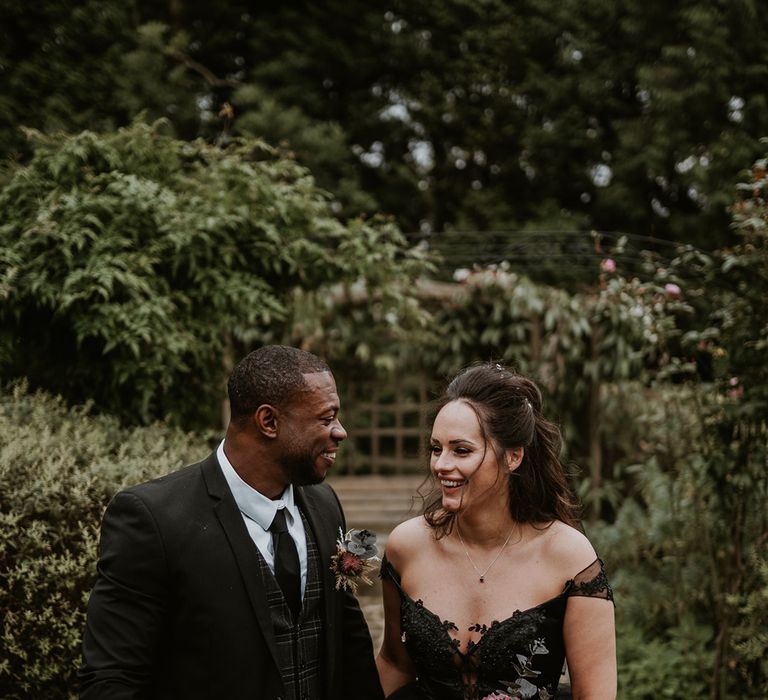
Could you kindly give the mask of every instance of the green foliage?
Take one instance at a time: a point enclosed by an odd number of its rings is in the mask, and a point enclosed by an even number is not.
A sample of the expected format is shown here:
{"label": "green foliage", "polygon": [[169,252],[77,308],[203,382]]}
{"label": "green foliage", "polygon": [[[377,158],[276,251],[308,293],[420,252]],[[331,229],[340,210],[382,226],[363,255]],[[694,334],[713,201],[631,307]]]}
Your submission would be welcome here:
{"label": "green foliage", "polygon": [[[397,53],[423,69],[399,74],[390,87],[407,104],[419,105],[413,116],[436,153],[434,170],[430,178],[434,231],[461,220],[466,230],[519,229],[524,224],[557,230],[568,226],[573,217],[584,216],[584,227],[647,233],[712,247],[727,223],[723,208],[730,200],[729,184],[743,164],[756,156],[754,135],[765,133],[764,98],[758,85],[765,70],[764,49],[758,48],[765,30],[765,18],[752,2],[714,6],[710,3],[685,3],[671,8],[667,2],[625,2],[607,9],[604,2],[544,2],[526,7],[493,1],[468,9],[466,3],[394,3],[392,23],[398,24],[397,42],[411,48]],[[494,202],[488,209],[471,205],[473,191],[486,193],[480,202]],[[542,211],[558,211],[561,223],[540,218]]]}
{"label": "green foliage", "polygon": [[367,279],[362,277],[353,283],[342,283],[315,291],[296,288],[290,302],[289,342],[310,348],[331,361],[338,375],[346,375],[348,380],[380,378],[390,376],[404,366],[412,364],[415,351],[425,345],[434,335],[430,328],[433,319],[430,310],[421,305],[414,284],[433,267],[431,258],[418,248],[406,250],[404,240],[391,222],[384,221],[378,229],[359,222],[350,224],[350,230],[356,234],[339,247],[338,254],[355,260],[368,251],[370,262]]}
{"label": "green foliage", "polygon": [[743,241],[710,257],[688,250],[682,251],[671,272],[686,281],[682,291],[695,313],[676,319],[680,332],[663,369],[642,386],[618,388],[632,421],[624,423],[622,443],[636,446],[618,453],[613,498],[616,509],[615,521],[598,529],[596,539],[617,570],[622,698],[676,697],[700,690],[715,698],[761,698],[768,692],[767,656],[766,557],[768,542],[768,376],[764,359],[768,341],[768,313],[764,301],[768,283],[764,161],[758,161],[748,181],[738,186],[743,195],[733,208],[735,226]]}
{"label": "green foliage", "polygon": [[115,81],[120,72],[121,54],[131,45],[134,26],[135,3],[131,0],[118,2],[104,2],[100,0],[82,0],[75,2],[24,3],[13,0],[1,0],[0,5],[0,81],[2,88],[0,99],[0,152],[2,158],[28,156],[29,147],[19,127],[28,126],[47,131],[114,128],[131,118],[132,113],[124,111],[114,99]]}
{"label": "green foliage", "polygon": [[[691,308],[655,281],[626,280],[615,274],[603,274],[600,287],[594,291],[574,293],[534,282],[511,271],[503,265],[471,273],[456,287],[453,295],[433,307],[435,333],[427,339],[417,361],[432,375],[449,376],[470,362],[494,360],[502,361],[535,378],[548,395],[548,414],[556,416],[564,424],[570,457],[583,464],[596,456],[590,454],[589,433],[599,433],[605,443],[616,444],[612,432],[629,418],[613,388],[619,384],[658,373],[679,333],[673,314],[687,315]],[[592,392],[597,392],[594,406],[590,406]]]}
{"label": "green foliage", "polygon": [[635,420],[626,424],[628,442],[636,441],[636,451],[617,466],[620,477],[616,519],[591,533],[615,571],[622,698],[680,697],[686,687],[695,698],[713,692],[715,697],[762,697],[768,679],[759,665],[768,648],[761,632],[767,622],[763,603],[766,530],[765,509],[768,493],[765,471],[765,436],[748,447],[722,440],[723,415],[738,403],[737,397],[719,395],[712,385],[660,386],[625,396]]}
{"label": "green foliage", "polygon": [[705,666],[707,658],[706,646],[710,631],[692,623],[673,627],[667,632],[663,632],[650,638],[632,626],[624,614],[617,610],[617,627],[620,632],[618,639],[618,653],[621,663],[619,669],[619,698],[630,700],[691,697],[700,698],[707,697],[707,685],[705,677],[701,675],[701,669]]}
{"label": "green foliage", "polygon": [[283,148],[315,174],[319,186],[333,192],[335,213],[344,219],[363,214],[372,214],[378,209],[376,201],[371,194],[363,190],[345,132],[337,122],[312,120],[297,105],[283,104],[265,90],[255,85],[247,85],[234,92],[233,101],[240,116],[236,118],[237,132],[258,137]]}
{"label": "green foliage", "polygon": [[[96,3],[14,7],[0,29],[1,152],[30,160],[24,168],[9,164],[0,175],[0,379],[28,376],[31,383],[135,422],[168,416],[178,423],[211,425],[229,363],[256,342],[283,341],[317,350],[354,379],[415,365],[441,377],[474,360],[503,359],[537,378],[548,393],[548,411],[565,425],[569,457],[589,470],[577,485],[592,508],[591,532],[616,584],[622,697],[766,697],[768,515],[768,304],[768,178],[760,160],[741,184],[728,236],[725,208],[737,170],[760,153],[754,135],[766,132],[766,16],[755,3],[568,2],[370,3],[364,11],[341,2],[276,5],[248,15],[239,3]],[[74,665],[57,661],[73,649],[82,622],[81,601],[97,518],[108,495],[130,470],[118,457],[74,459],[90,480],[51,477],[86,447],[74,424],[110,446],[129,440],[116,421],[95,419],[42,398],[39,410],[18,393],[5,431],[25,449],[7,448],[1,469],[23,468],[26,454],[39,455],[27,471],[4,480],[2,519],[9,537],[3,545],[3,590],[24,602],[9,615],[3,638],[13,660],[0,665],[25,664],[30,684],[12,692],[29,695],[35,682],[62,691]],[[543,262],[520,273],[510,264],[473,271],[451,294],[432,297],[416,282],[429,265],[421,251],[408,250],[394,220],[381,217],[338,222],[378,207],[397,213],[397,224],[410,230],[464,229],[429,239],[445,255],[444,272],[483,244],[517,254],[508,233],[477,235],[475,229],[542,231],[596,227],[691,241],[716,253],[682,245],[672,262],[650,256],[614,271],[593,264],[601,248],[534,246]],[[136,124],[115,134],[19,137],[19,122],[46,130],[127,124],[141,109],[152,127]],[[576,278],[585,258],[596,286],[567,290],[533,280]],[[187,138],[201,135],[218,146],[173,140],[168,133]],[[21,437],[26,421],[38,426],[35,437]],[[52,512],[69,522],[57,532]]]}
{"label": "green foliage", "polygon": [[200,80],[200,75],[188,68],[184,61],[190,38],[182,31],[173,33],[164,22],[155,19],[131,28],[130,42],[122,53],[112,88],[116,105],[126,114],[132,116],[143,114],[149,123],[164,118],[177,136],[191,138],[204,132],[211,122],[220,123],[215,114],[205,107],[210,101],[208,94],[210,87]]}
{"label": "green foliage", "polygon": [[768,184],[765,161],[759,161],[739,190],[743,194],[733,208],[734,227],[743,242],[709,255],[683,245],[668,267],[649,257],[641,275],[626,278],[614,265],[604,265],[598,288],[574,293],[531,282],[503,265],[473,272],[433,311],[440,336],[419,355],[425,366],[445,375],[474,360],[502,359],[537,378],[548,394],[548,413],[558,415],[565,428],[569,459],[588,467],[588,476],[577,479],[581,492],[593,512],[587,528],[610,567],[616,588],[621,698],[637,699],[692,696],[761,698],[768,693],[766,628],[766,554],[768,543],[768,373],[764,355],[768,346],[768,235]]}
{"label": "green foliage", "polygon": [[291,152],[335,198],[340,218],[378,210],[394,214],[401,230],[437,232],[429,241],[453,258],[442,232],[458,230],[478,245],[490,237],[477,231],[618,230],[688,242],[710,251],[724,242],[731,185],[742,165],[760,154],[754,137],[768,131],[765,93],[767,15],[755,0],[726,3],[623,0],[608,7],[600,0],[544,0],[528,3],[408,0],[353,7],[339,0],[274,4],[252,12],[241,1],[162,3],[77,0],[30,6],[5,0],[0,28],[0,155],[29,155],[17,126],[75,131],[125,125],[142,111],[150,122],[165,117],[177,137],[225,142],[234,135],[256,135]]}
{"label": "green foliage", "polygon": [[[381,290],[376,312],[348,326],[344,349],[360,355],[358,346],[373,344],[370,335],[379,338],[387,314],[396,314],[403,331],[424,321],[397,290],[426,268],[421,255],[408,251],[398,229],[386,220],[355,221],[345,226],[333,216],[328,197],[317,189],[307,171],[255,140],[238,140],[223,149],[200,142],[185,143],[163,135],[160,128],[137,124],[111,135],[45,136],[32,132],[36,153],[29,166],[17,168],[0,192],[0,251],[0,319],[0,375],[4,379],[26,376],[32,385],[60,393],[75,403],[91,399],[97,408],[112,412],[129,421],[147,421],[168,415],[187,425],[212,425],[231,358],[255,343],[293,338],[292,325],[320,323],[297,315],[290,302],[296,295],[330,297],[339,285],[363,284],[373,296]],[[325,317],[330,335],[334,322]]]}
{"label": "green foliage", "polygon": [[768,561],[763,550],[763,554],[756,554],[750,564],[757,576],[756,586],[752,591],[729,601],[739,606],[739,615],[744,622],[735,629],[733,634],[734,650],[739,659],[739,666],[742,671],[756,678],[768,678],[768,611]]}
{"label": "green foliage", "polygon": [[87,408],[67,408],[62,401],[43,394],[29,394],[22,385],[0,395],[0,607],[3,611],[2,634],[3,657],[0,661],[0,695],[8,700],[75,698],[75,672],[80,662],[80,642],[85,620],[85,604],[94,580],[99,525],[102,513],[112,495],[120,488],[166,473],[203,457],[207,449],[202,439],[158,425],[130,430],[121,428],[114,418],[92,416]]}

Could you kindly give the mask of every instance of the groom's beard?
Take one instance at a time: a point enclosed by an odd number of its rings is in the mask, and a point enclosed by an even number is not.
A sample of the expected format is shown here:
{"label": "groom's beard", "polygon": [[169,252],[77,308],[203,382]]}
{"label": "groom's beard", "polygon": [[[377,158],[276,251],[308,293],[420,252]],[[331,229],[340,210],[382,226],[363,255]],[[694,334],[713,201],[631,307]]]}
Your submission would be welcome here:
{"label": "groom's beard", "polygon": [[289,483],[297,485],[309,485],[321,483],[325,478],[326,474],[325,471],[319,472],[316,465],[320,455],[314,455],[310,450],[302,449],[284,455],[282,461],[282,465],[285,470]]}

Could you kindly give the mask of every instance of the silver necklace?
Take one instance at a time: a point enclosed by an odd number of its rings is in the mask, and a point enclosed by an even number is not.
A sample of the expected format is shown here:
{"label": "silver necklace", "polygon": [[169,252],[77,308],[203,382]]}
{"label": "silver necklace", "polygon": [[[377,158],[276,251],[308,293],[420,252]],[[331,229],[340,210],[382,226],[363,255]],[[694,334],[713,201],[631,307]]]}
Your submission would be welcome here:
{"label": "silver necklace", "polygon": [[468,550],[461,534],[460,527],[457,520],[457,532],[465,554],[469,562],[479,576],[479,582],[484,584],[485,576],[499,558],[506,547],[515,529],[515,526],[511,529],[509,534],[493,560],[483,572],[480,571],[473,561],[469,554]]}

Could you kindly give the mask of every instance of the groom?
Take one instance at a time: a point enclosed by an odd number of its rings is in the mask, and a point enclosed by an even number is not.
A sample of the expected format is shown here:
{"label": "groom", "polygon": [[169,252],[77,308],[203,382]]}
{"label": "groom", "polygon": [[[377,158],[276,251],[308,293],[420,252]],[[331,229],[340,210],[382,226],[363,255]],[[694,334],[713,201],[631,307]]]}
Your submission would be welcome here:
{"label": "groom", "polygon": [[205,460],[162,478],[124,490],[109,505],[102,524],[98,577],[90,598],[83,646],[84,662],[79,672],[82,699],[338,700],[383,698],[374,664],[370,636],[356,599],[351,593],[335,590],[330,565],[340,528],[346,530],[342,509],[333,490],[322,482],[346,433],[338,418],[339,402],[334,378],[326,364],[312,354],[284,346],[266,346],[251,353],[234,368],[228,386],[232,417],[222,444]]}

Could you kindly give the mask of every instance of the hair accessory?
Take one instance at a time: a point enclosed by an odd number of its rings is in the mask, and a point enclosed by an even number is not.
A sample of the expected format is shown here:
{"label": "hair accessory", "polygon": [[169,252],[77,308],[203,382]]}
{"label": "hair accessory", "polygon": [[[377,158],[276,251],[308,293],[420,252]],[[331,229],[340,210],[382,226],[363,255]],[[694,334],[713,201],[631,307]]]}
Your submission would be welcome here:
{"label": "hair accessory", "polygon": [[495,364],[495,369],[500,372],[504,372],[504,368],[498,363]]}
{"label": "hair accessory", "polygon": [[532,406],[528,398],[524,398],[524,403],[527,408],[531,409],[532,407]]}

